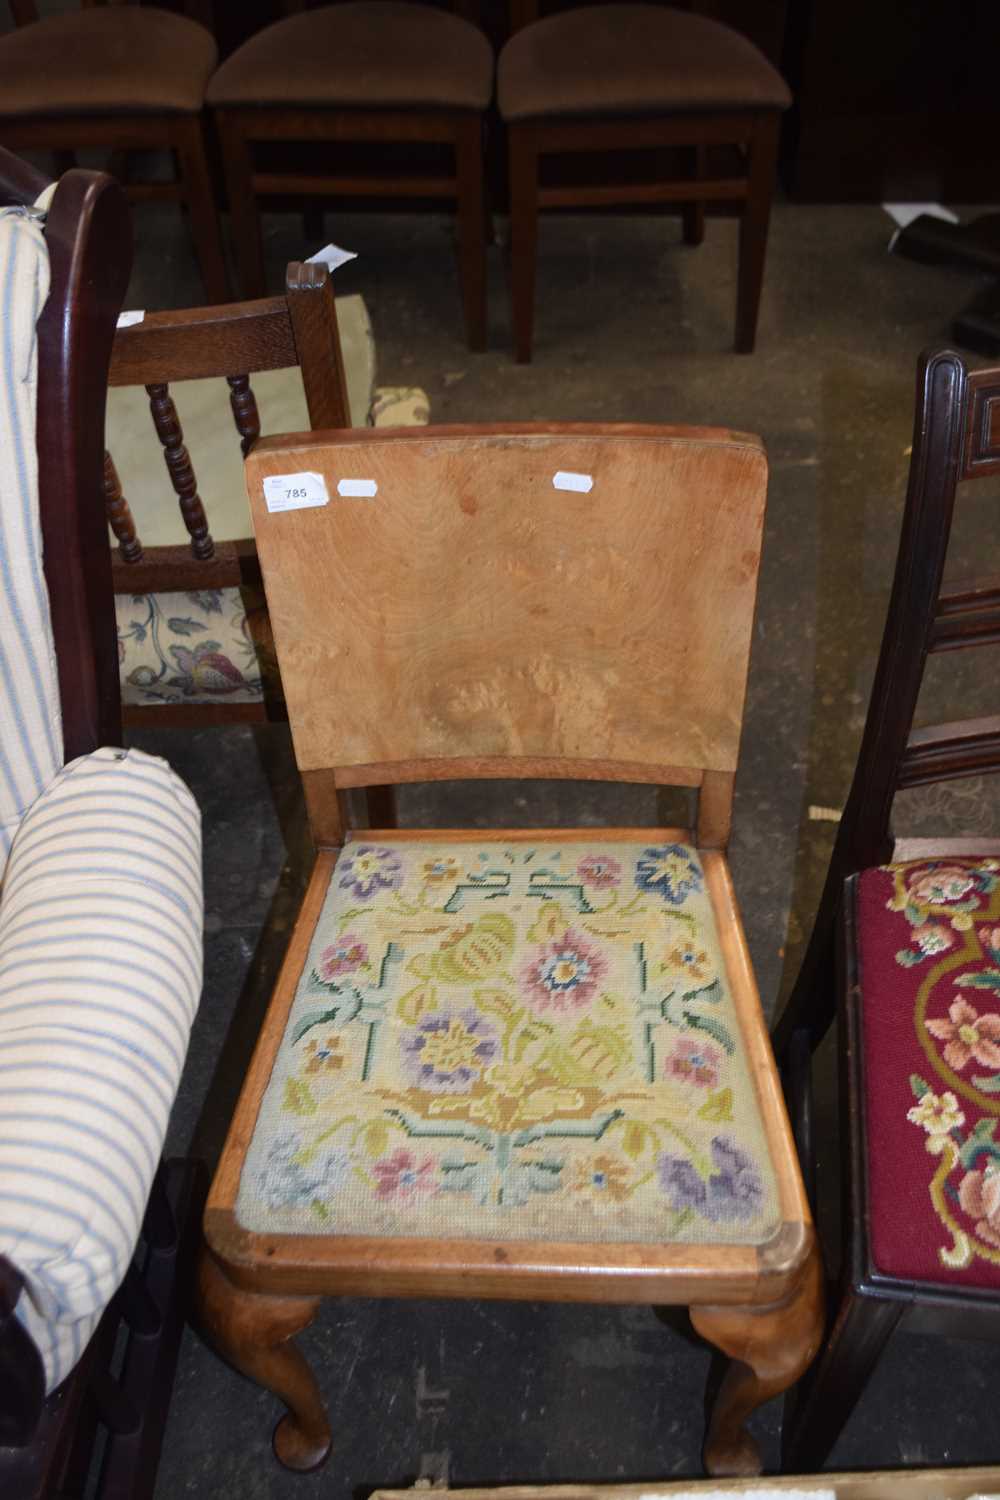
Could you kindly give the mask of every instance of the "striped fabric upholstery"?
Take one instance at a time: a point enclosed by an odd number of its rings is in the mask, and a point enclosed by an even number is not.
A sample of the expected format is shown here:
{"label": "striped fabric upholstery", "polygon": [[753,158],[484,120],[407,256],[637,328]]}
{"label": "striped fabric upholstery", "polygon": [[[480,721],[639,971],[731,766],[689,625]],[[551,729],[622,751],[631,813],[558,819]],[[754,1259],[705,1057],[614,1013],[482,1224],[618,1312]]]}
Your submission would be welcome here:
{"label": "striped fabric upholstery", "polygon": [[62,739],[57,674],[42,562],[35,449],[36,355],[35,324],[48,293],[49,273],[47,252],[39,224],[19,209],[0,210],[0,536],[0,874],[6,860],[12,838],[24,812],[54,776],[62,761]]}
{"label": "striped fabric upholstery", "polygon": [[201,843],[199,813],[190,793],[164,762],[135,750],[102,749],[65,767],[31,806],[14,839],[0,897],[0,1249],[27,1279],[17,1312],[42,1352],[50,1391],[75,1364],[131,1258],[173,1101],[201,988],[202,944]]}

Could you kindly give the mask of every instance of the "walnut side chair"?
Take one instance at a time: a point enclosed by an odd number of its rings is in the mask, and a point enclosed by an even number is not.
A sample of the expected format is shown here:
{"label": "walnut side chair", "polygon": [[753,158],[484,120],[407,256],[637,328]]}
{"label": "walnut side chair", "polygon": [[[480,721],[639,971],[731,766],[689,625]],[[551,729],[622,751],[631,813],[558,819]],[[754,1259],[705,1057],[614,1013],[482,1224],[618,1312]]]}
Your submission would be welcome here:
{"label": "walnut side chair", "polygon": [[[511,35],[498,60],[498,107],[508,130],[511,228],[511,285],[515,359],[527,363],[532,355],[538,209],[676,203],[682,206],[684,239],[694,246],[703,240],[706,202],[737,210],[740,220],[735,349],[743,354],[753,352],[764,266],[781,114],[792,101],[787,87],[775,68],[746,37],[698,13],[698,0],[687,10],[656,4],[591,4],[538,19],[538,0],[510,0]],[[644,154],[680,148],[688,159],[688,171],[663,181],[662,167],[639,181],[621,175],[600,182],[541,179],[542,160],[563,154],[640,152]],[[726,148],[721,166],[712,166],[709,156]]]}
{"label": "walnut side chair", "polygon": [[[199,1317],[222,1354],[287,1404],[273,1441],[281,1462],[305,1471],[325,1461],[332,1438],[318,1383],[291,1338],[311,1322],[323,1296],[418,1296],[689,1305],[696,1330],[732,1358],[705,1440],[705,1463],[713,1474],[759,1472],[759,1456],[742,1423],[761,1402],[786,1390],[809,1364],[821,1332],[821,1264],[725,858],[749,654],[767,483],[760,441],[717,429],[626,426],[499,427],[341,434],[264,440],[247,459],[247,489],[318,859],[207,1204]],[[669,783],[698,790],[697,829],[346,830],[341,802],[353,787],[501,776]],[[311,507],[286,509],[309,474]]]}
{"label": "walnut side chair", "polygon": [[[494,57],[485,35],[467,19],[411,0],[352,0],[305,11],[297,0],[285,0],[286,17],[259,32],[228,58],[214,75],[208,93],[222,144],[242,295],[257,298],[266,290],[257,199],[269,194],[454,200],[456,206],[459,265],[467,340],[470,350],[483,350],[486,338],[486,215],[483,173],[483,114],[492,99]],[[336,148],[355,143],[436,145],[446,148],[454,158],[453,171],[399,173],[337,170]],[[332,160],[328,172],[281,170],[255,161],[255,148],[272,143],[328,143]]]}
{"label": "walnut side chair", "polygon": [[1000,717],[913,727],[928,657],[1000,641],[1000,588],[996,577],[943,584],[958,484],[1000,475],[1000,368],[969,371],[959,355],[943,350],[920,360],[910,477],[893,588],[859,756],[804,963],[775,1035],[806,1168],[812,1168],[810,1063],[814,1051],[834,1021],[839,1023],[845,1215],[843,1269],[824,1348],[802,1390],[788,1439],[792,1465],[808,1471],[823,1464],[895,1330],[1000,1339],[1000,1007],[1000,837],[893,839],[891,820],[897,791],[1000,771]]}
{"label": "walnut side chair", "polygon": [[[319,263],[292,263],[287,268],[284,296],[219,306],[148,313],[141,323],[117,330],[108,381],[112,387],[143,385],[149,397],[151,463],[159,439],[165,469],[190,539],[188,545],[143,546],[110,452],[105,455],[105,494],[108,523],[117,542],[112,571],[116,596],[241,588],[260,590],[260,572],[252,538],[215,541],[170,387],[172,382],[225,377],[235,429],[233,437],[246,456],[260,436],[261,423],[250,375],[299,366],[311,426],[318,430],[351,426],[333,286],[327,267]],[[230,702],[224,697],[206,703],[124,704],[124,722],[136,725],[206,725],[211,723],[262,722],[284,715],[277,684],[269,684],[264,701]]]}
{"label": "walnut side chair", "polygon": [[3,93],[0,103],[0,136],[9,149],[56,152],[57,160],[73,162],[73,152],[83,147],[108,147],[113,152],[171,150],[179,168],[175,181],[127,181],[125,187],[132,201],[178,200],[187,210],[195,249],[208,300],[222,303],[231,296],[205,144],[203,110],[205,89],[217,61],[216,41],[204,26],[186,16],[150,6],[128,3],[83,3],[81,8],[39,18],[34,0],[10,0],[15,29],[0,38]]}

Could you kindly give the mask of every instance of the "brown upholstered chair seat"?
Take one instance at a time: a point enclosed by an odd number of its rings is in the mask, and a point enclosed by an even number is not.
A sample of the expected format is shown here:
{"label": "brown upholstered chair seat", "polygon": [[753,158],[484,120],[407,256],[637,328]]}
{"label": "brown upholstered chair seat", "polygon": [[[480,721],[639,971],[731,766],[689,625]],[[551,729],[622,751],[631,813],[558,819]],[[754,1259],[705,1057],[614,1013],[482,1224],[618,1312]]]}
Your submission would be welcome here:
{"label": "brown upholstered chair seat", "polygon": [[492,95],[493,53],[485,36],[473,25],[445,12],[401,0],[354,0],[287,17],[256,34],[222,65],[212,81],[207,100],[214,106],[311,104],[365,109],[402,108],[486,109]]}
{"label": "brown upholstered chair seat", "polygon": [[204,27],[179,15],[151,7],[119,5],[66,12],[34,22],[0,38],[0,64],[4,78],[0,108],[1,115],[115,113],[197,113],[203,105],[205,88],[217,61],[216,41]]}
{"label": "brown upholstered chair seat", "polygon": [[778,72],[745,36],[704,17],[656,4],[594,5],[557,14],[525,27],[507,43],[498,62],[498,100],[501,113],[507,121],[556,116],[654,114],[750,108],[787,108],[792,96]]}

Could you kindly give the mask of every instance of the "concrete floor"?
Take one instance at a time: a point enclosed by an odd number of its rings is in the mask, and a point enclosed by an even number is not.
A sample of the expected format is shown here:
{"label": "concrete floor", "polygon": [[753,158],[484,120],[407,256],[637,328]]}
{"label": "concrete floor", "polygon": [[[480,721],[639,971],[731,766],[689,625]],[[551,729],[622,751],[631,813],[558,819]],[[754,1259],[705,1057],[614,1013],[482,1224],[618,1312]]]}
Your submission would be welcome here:
{"label": "concrete floor", "polygon": [[[364,292],[376,330],[380,381],[425,386],[435,422],[568,419],[716,423],[763,434],[773,470],[731,859],[764,1003],[773,1015],[792,980],[830,848],[832,824],[809,819],[809,806],[839,807],[854,762],[891,574],[907,468],[915,358],[924,345],[944,342],[951,313],[975,290],[967,276],[894,260],[885,253],[891,225],[880,209],[776,206],[756,355],[732,356],[736,229],[711,220],[701,249],[682,247],[676,220],[571,216],[542,220],[536,355],[528,368],[513,365],[500,249],[491,250],[490,353],[471,357],[464,348],[449,223],[433,216],[327,216],[325,236],[360,253],[337,277],[340,289]],[[650,1478],[698,1474],[708,1351],[682,1328],[664,1327],[649,1310],[356,1301],[329,1305],[303,1340],[328,1399],[337,1438],[326,1471],[304,1479],[281,1471],[269,1453],[276,1402],[227,1368],[189,1331],[182,1351],[156,1496],[343,1497],[446,1472],[452,1484]],[[194,789],[204,811],[207,903],[206,987],[168,1145],[214,1162],[246,1067],[307,863],[303,817],[287,733],[277,730],[145,731],[133,740],[170,758]],[[897,1339],[832,1456],[836,1468],[998,1460],[995,1409],[997,1357],[990,1346]],[[494,785],[450,808],[453,822],[655,822],[655,796],[641,789],[525,790]],[[149,208],[136,213],[139,250],[128,306],[157,307],[201,300],[187,240],[172,211]],[[906,828],[982,827],[991,810],[977,782],[944,799],[910,797]],[[286,260],[311,252],[296,216],[269,217],[266,250],[275,289]],[[965,517],[957,549],[971,557],[996,530],[984,495]],[[443,793],[412,790],[402,800],[405,821],[442,820]],[[770,1468],[777,1467],[779,1411],[774,1403],[755,1422]],[[968,673],[948,671],[932,685],[933,707],[946,713]]]}

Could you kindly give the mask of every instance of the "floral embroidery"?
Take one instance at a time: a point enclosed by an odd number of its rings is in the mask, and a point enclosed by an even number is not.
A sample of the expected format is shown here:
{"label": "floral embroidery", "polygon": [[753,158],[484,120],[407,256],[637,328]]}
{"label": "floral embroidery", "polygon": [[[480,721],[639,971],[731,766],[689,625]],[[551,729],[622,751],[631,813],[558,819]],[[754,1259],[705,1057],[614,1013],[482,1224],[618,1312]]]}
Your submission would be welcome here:
{"label": "floral embroidery", "polygon": [[465,923],[443,940],[438,951],[432,958],[430,966],[431,975],[448,983],[463,984],[488,978],[500,971],[513,953],[514,943],[514,929],[509,919],[501,914],[491,913],[474,923]]}
{"label": "floral embroidery", "polygon": [[361,968],[369,967],[367,945],[352,933],[345,933],[338,942],[324,949],[314,971],[314,978],[317,983],[329,984],[342,976],[352,973]]}
{"label": "floral embroidery", "polygon": [[928,905],[950,904],[961,900],[975,885],[974,877],[965,869],[959,866],[939,865],[917,876],[908,883],[910,898],[916,903]]}
{"label": "floral embroidery", "polygon": [[579,1160],[575,1163],[571,1189],[579,1199],[602,1211],[612,1210],[627,1199],[630,1180],[634,1174],[629,1165],[604,1152],[591,1158]]}
{"label": "floral embroidery", "polygon": [[259,702],[264,690],[261,665],[254,640],[246,633],[248,604],[235,589],[147,595],[120,596],[117,602],[119,659],[123,669],[123,691],[126,702],[154,704],[225,698]]}
{"label": "floral embroidery", "polygon": [[401,885],[403,877],[402,861],[393,850],[363,845],[355,849],[339,868],[340,886],[351,891],[356,898],[363,901],[370,899],[379,888],[394,889]]}
{"label": "floral embroidery", "polygon": [[720,1054],[711,1044],[701,1044],[686,1036],[678,1041],[666,1064],[667,1074],[703,1088],[713,1086],[718,1082]]}
{"label": "floral embroidery", "polygon": [[474,1009],[470,1008],[459,1012],[439,1011],[423,1016],[412,1033],[404,1039],[402,1047],[406,1072],[416,1087],[439,1093],[466,1093],[499,1053],[496,1028]]}
{"label": "floral embroidery", "polygon": [[438,886],[455,885],[458,881],[462,870],[458,860],[451,856],[443,856],[436,859],[424,861],[421,870],[423,882],[429,886]]}
{"label": "floral embroidery", "polygon": [[[907,968],[918,966],[922,976],[916,989],[914,1022],[918,1042],[940,1082],[913,1073],[909,1081],[915,1102],[906,1112],[907,1121],[923,1130],[925,1150],[934,1164],[928,1185],[932,1207],[951,1240],[936,1251],[940,1266],[959,1272],[977,1260],[1000,1267],[1000,1147],[996,1140],[1000,1109],[1000,860],[954,860],[887,867],[894,885],[887,909],[901,914],[910,928],[911,943],[895,953],[896,962]],[[985,1005],[973,1003],[972,991],[982,992]]]}
{"label": "floral embroidery", "polygon": [[959,1106],[956,1096],[949,1091],[938,1097],[926,1089],[920,1098],[919,1103],[907,1111],[907,1119],[913,1123],[922,1126],[930,1136],[944,1136],[961,1127],[965,1122],[965,1117]]}
{"label": "floral embroidery", "polygon": [[349,842],[336,866],[247,1158],[237,1211],[246,1227],[272,1232],[336,1232],[622,1240],[657,1243],[671,1238],[724,1243],[764,1243],[779,1224],[777,1193],[753,1083],[737,1044],[738,1034],[698,855],[684,845],[482,843],[462,845]]}
{"label": "floral embroidery", "polygon": [[406,1199],[433,1193],[436,1189],[434,1159],[427,1155],[420,1161],[414,1152],[400,1148],[387,1157],[373,1164],[371,1170],[377,1180],[376,1193],[381,1198],[396,1197]]}
{"label": "floral embroidery", "polygon": [[560,939],[546,944],[529,960],[522,973],[522,979],[529,1004],[540,1013],[552,1010],[557,1012],[584,1009],[594,997],[599,982],[606,972],[607,965],[597,948],[572,929],[567,929]]}
{"label": "floral embroidery", "polygon": [[351,1160],[348,1152],[339,1148],[318,1152],[310,1159],[298,1134],[287,1132],[280,1135],[272,1142],[262,1174],[260,1187],[263,1198],[274,1209],[293,1204],[319,1204],[322,1208],[343,1187],[351,1171]]}
{"label": "floral embroidery", "polygon": [[716,1169],[705,1177],[689,1159],[664,1153],[657,1163],[660,1186],[674,1209],[692,1209],[709,1220],[750,1218],[757,1212],[764,1190],[760,1174],[753,1160],[728,1138],[716,1137],[711,1143],[712,1162]]}
{"label": "floral embroidery", "polygon": [[577,866],[577,875],[582,882],[598,890],[610,889],[619,885],[621,880],[621,866],[619,861],[610,857],[601,857],[591,854],[580,860]]}
{"label": "floral embroidery", "polygon": [[665,954],[661,967],[661,973],[673,970],[695,985],[702,985],[714,979],[714,966],[705,950],[690,942],[681,942],[673,945]]}
{"label": "floral embroidery", "polygon": [[927,923],[915,930],[914,940],[924,957],[945,951],[952,946],[953,940],[952,931],[944,924]]}
{"label": "floral embroidery", "polygon": [[1000,1070],[1000,1015],[993,1013],[982,1015],[964,999],[957,999],[949,1008],[949,1021],[931,1019],[926,1022],[927,1030],[935,1037],[946,1042],[943,1052],[944,1060],[959,1072],[973,1059],[983,1066]]}
{"label": "floral embroidery", "polygon": [[967,1173],[963,1178],[958,1190],[961,1207],[975,1221],[975,1233],[988,1243],[1000,1249],[1000,1169],[993,1163],[983,1171],[978,1170]]}
{"label": "floral embroidery", "polygon": [[671,905],[681,906],[688,895],[702,889],[702,877],[685,846],[673,844],[644,849],[636,867],[636,884],[642,889],[659,895]]}
{"label": "floral embroidery", "polygon": [[341,1039],[336,1036],[328,1036],[322,1044],[314,1039],[308,1043],[306,1050],[307,1058],[304,1070],[309,1073],[319,1073],[325,1071],[334,1071],[343,1067],[345,1061],[341,1051]]}

